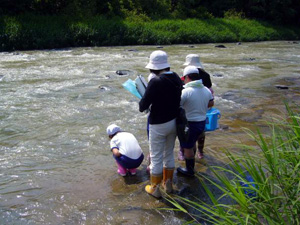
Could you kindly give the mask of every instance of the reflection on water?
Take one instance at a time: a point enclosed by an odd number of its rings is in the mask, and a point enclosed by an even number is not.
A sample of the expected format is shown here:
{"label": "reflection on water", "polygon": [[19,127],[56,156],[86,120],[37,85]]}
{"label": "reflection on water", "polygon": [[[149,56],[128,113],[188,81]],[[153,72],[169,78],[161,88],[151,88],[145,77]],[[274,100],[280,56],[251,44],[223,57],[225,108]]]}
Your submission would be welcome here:
{"label": "reflection on water", "polygon": [[[149,153],[146,132],[146,114],[138,113],[138,100],[122,88],[121,84],[130,78],[134,79],[139,73],[147,77],[148,71],[144,68],[151,53],[157,46],[135,46],[136,51],[131,51],[130,47],[81,48],[55,51],[36,51],[5,53],[0,53],[0,216],[0,224],[180,224],[184,216],[170,211],[160,211],[152,208],[166,206],[166,202],[157,200],[145,194],[143,189],[148,180],[145,161],[139,169],[137,176],[124,178],[118,176],[109,148],[109,144],[105,129],[110,122],[115,122],[124,129],[136,135],[145,153]],[[195,53],[200,54],[204,67],[211,75],[215,97],[216,107],[221,110],[220,129],[207,134],[205,149],[206,158],[197,163],[197,170],[205,174],[209,165],[217,161],[222,162],[222,148],[228,148],[236,152],[240,151],[235,145],[242,143],[253,144],[240,127],[252,128],[275,115],[283,115],[284,111],[283,99],[300,103],[300,45],[287,42],[261,42],[259,43],[226,44],[224,49],[214,48],[215,44],[196,45],[192,48],[186,45],[163,46],[168,55],[173,70],[181,74],[186,54]],[[174,179],[177,193],[191,192],[202,189],[192,182],[175,175]],[[125,75],[118,75],[115,71],[128,71]],[[288,86],[288,89],[277,89],[276,85]]]}

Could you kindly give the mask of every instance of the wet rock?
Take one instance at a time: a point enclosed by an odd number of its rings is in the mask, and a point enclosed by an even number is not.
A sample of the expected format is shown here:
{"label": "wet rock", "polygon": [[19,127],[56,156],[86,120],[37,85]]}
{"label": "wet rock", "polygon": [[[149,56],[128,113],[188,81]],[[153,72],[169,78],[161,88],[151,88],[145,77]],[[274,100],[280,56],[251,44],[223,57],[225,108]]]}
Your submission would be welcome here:
{"label": "wet rock", "polygon": [[179,189],[177,194],[180,196],[185,196],[188,192],[189,194],[189,187],[188,186],[184,186]]}
{"label": "wet rock", "polygon": [[241,45],[241,42],[237,42],[236,45]]}
{"label": "wet rock", "polygon": [[242,60],[247,61],[255,61],[257,59],[255,58],[245,58]]}
{"label": "wet rock", "polygon": [[282,85],[276,85],[274,86],[278,89],[289,89],[288,86]]}
{"label": "wet rock", "polygon": [[213,74],[214,77],[223,77],[223,75],[221,74]]}
{"label": "wet rock", "polygon": [[239,97],[235,95],[237,94],[232,91],[229,91],[225,93],[220,96],[224,99],[231,100],[233,100],[238,98]]}
{"label": "wet rock", "polygon": [[217,45],[214,47],[219,48],[226,48],[226,46],[224,45]]}
{"label": "wet rock", "polygon": [[139,50],[135,49],[130,49],[126,51],[134,52],[137,52]]}
{"label": "wet rock", "polygon": [[228,100],[232,101],[239,104],[245,105],[250,103],[250,100],[246,98],[240,96],[240,95],[241,94],[236,91],[229,91],[221,95],[222,98]]}
{"label": "wet rock", "polygon": [[263,118],[262,117],[262,116],[264,112],[264,110],[260,109],[261,110],[256,110],[253,112],[254,111],[248,112],[240,113],[238,117],[239,119],[249,123],[254,123]]}
{"label": "wet rock", "polygon": [[106,75],[105,77],[106,79],[110,79],[111,78],[110,75]]}
{"label": "wet rock", "polygon": [[222,130],[228,130],[229,128],[229,126],[224,124],[219,124],[219,129]]}
{"label": "wet rock", "polygon": [[105,86],[100,86],[98,87],[101,91],[105,91],[109,90],[109,88]]}
{"label": "wet rock", "polygon": [[295,41],[290,42],[290,41],[287,43],[294,44],[299,44],[299,42]]}
{"label": "wet rock", "polygon": [[187,47],[191,48],[195,48],[194,47],[193,45],[191,45]]}
{"label": "wet rock", "polygon": [[116,74],[121,75],[127,75],[131,72],[128,70],[118,70],[117,69]]}
{"label": "wet rock", "polygon": [[164,47],[160,46],[155,47],[161,49]]}

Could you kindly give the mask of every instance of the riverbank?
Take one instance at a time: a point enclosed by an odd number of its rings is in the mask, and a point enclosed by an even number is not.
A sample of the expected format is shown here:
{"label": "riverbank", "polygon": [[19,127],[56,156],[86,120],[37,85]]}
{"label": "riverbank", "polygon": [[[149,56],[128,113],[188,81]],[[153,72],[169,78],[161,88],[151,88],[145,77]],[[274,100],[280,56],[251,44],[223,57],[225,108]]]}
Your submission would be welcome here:
{"label": "riverbank", "polygon": [[300,40],[300,29],[297,27],[277,26],[266,23],[253,20],[238,18],[214,18],[202,20],[198,19],[174,20],[144,21],[139,19],[132,20],[116,19],[107,19],[101,16],[97,16],[81,19],[80,20],[65,16],[51,16],[23,15],[18,17],[0,16],[0,51],[47,49],[78,47],[103,46],[144,45],[193,44],[227,42],[244,42],[261,41],[284,40]]}

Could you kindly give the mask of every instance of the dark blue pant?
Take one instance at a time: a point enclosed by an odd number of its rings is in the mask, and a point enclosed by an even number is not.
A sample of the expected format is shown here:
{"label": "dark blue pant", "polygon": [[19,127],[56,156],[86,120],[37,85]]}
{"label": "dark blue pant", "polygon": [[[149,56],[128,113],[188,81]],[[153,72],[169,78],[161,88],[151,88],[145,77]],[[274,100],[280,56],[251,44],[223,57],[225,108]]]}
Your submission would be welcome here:
{"label": "dark blue pant", "polygon": [[137,159],[132,159],[124,155],[123,155],[119,157],[117,157],[113,155],[113,156],[118,163],[123,167],[127,169],[132,169],[136,168],[140,166],[144,158],[144,156],[142,153],[141,156]]}

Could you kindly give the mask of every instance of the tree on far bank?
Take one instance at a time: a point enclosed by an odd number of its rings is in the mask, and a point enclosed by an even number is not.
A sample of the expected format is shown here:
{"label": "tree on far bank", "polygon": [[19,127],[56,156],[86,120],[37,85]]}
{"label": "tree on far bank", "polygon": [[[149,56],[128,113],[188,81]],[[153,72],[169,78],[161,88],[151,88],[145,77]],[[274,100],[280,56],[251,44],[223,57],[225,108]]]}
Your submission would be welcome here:
{"label": "tree on far bank", "polygon": [[246,16],[246,18],[264,20],[274,23],[283,24],[300,24],[300,0],[212,0],[208,1],[200,0],[0,0],[0,15],[17,15],[27,13],[31,13],[41,15],[66,15],[76,17],[86,17],[99,15],[109,17],[116,17],[124,18],[132,16],[139,16],[139,15],[153,19],[177,19],[196,18],[203,19],[213,17],[222,17],[229,12],[237,12]]}

